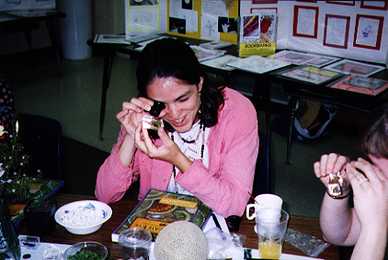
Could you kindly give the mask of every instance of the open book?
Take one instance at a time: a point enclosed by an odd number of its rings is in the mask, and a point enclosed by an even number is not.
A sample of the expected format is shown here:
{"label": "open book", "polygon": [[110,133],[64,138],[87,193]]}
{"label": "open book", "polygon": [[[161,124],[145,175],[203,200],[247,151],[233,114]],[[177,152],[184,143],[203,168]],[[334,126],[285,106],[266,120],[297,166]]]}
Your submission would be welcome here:
{"label": "open book", "polygon": [[154,238],[154,240],[161,230],[170,223],[181,220],[190,221],[202,228],[207,221],[212,212],[212,210],[194,196],[159,191],[157,190],[150,190],[145,199],[138,204],[129,214],[127,218],[114,230],[111,237],[113,242],[118,242],[119,236],[120,233],[132,227],[141,227],[150,231]]}

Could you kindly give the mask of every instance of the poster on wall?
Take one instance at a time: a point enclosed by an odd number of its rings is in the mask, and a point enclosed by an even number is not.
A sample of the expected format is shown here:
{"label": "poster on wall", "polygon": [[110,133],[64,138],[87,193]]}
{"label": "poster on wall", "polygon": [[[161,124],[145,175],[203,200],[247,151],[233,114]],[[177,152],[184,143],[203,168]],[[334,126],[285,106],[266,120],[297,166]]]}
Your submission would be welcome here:
{"label": "poster on wall", "polygon": [[319,9],[318,7],[310,6],[294,6],[294,12],[293,31],[293,35],[296,36],[302,37],[317,38],[318,28],[318,23]]}
{"label": "poster on wall", "polygon": [[366,48],[379,50],[381,45],[382,32],[383,30],[384,17],[381,16],[363,15],[358,14],[356,18],[356,25],[354,37],[354,41],[353,46],[361,48]]}
{"label": "poster on wall", "polygon": [[252,55],[268,56],[274,54],[276,49],[277,21],[277,16],[276,11],[263,11],[247,15],[243,15],[240,19],[240,23],[239,54],[240,57],[246,57]]}
{"label": "poster on wall", "polygon": [[324,37],[323,42],[324,45],[336,48],[342,48],[347,49],[348,45],[349,30],[350,16],[334,15],[330,14],[326,14],[325,21]]}
{"label": "poster on wall", "polygon": [[201,1],[186,0],[164,0],[167,1],[167,32],[173,35],[183,36],[193,38],[200,38],[200,23]]}
{"label": "poster on wall", "polygon": [[355,4],[355,0],[328,0],[325,2],[332,4],[343,5],[354,6]]}
{"label": "poster on wall", "polygon": [[139,38],[147,37],[148,34],[152,34],[164,31],[163,21],[165,17],[163,13],[164,8],[162,3],[165,1],[155,0],[125,0],[125,20],[126,40],[130,41]]}
{"label": "poster on wall", "polygon": [[388,8],[388,1],[384,0],[379,1],[361,0],[361,2],[360,7],[363,8],[369,9],[382,10],[387,10]]}

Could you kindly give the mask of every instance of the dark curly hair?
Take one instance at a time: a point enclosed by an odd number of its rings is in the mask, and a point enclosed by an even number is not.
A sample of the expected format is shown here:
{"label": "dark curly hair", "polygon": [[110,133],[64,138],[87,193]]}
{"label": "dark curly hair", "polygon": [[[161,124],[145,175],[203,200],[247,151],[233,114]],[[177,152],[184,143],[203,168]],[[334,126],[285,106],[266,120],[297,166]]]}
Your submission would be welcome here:
{"label": "dark curly hair", "polygon": [[388,159],[388,108],[383,113],[381,117],[370,127],[364,138],[362,146],[365,153],[369,154],[378,158],[384,158]]}
{"label": "dark curly hair", "polygon": [[209,85],[207,76],[203,71],[200,64],[193,51],[186,43],[178,39],[170,38],[163,38],[149,43],[143,50],[138,61],[136,73],[137,79],[137,86],[140,96],[147,97],[147,86],[157,77],[161,78],[172,77],[181,80],[188,84],[193,85],[198,85],[202,76],[203,82],[201,93],[201,102],[199,118],[204,126],[209,127],[214,126],[217,122],[219,109],[224,103],[223,87],[218,86],[216,87]]}

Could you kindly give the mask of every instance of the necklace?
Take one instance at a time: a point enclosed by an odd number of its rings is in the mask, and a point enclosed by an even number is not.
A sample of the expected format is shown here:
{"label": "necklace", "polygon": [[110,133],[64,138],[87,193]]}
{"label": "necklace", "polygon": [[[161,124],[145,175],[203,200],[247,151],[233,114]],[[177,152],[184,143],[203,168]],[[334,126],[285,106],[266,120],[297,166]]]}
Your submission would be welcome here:
{"label": "necklace", "polygon": [[[180,139],[185,143],[191,144],[196,142],[199,138],[201,131],[202,133],[202,141],[200,151],[201,161],[203,160],[205,144],[205,126],[202,124],[200,124],[200,128],[197,135],[195,139],[191,140],[187,140],[183,138],[177,133]],[[173,170],[174,180],[177,174],[176,169],[176,167],[177,166],[173,165]],[[174,135],[172,132],[171,138],[174,143]]]}
{"label": "necklace", "polygon": [[196,142],[199,138],[201,131],[205,132],[204,131],[204,127],[205,128],[203,124],[201,122],[199,129],[199,130],[195,138],[191,140],[186,139],[183,137],[177,132],[178,137],[185,143],[192,144]]}

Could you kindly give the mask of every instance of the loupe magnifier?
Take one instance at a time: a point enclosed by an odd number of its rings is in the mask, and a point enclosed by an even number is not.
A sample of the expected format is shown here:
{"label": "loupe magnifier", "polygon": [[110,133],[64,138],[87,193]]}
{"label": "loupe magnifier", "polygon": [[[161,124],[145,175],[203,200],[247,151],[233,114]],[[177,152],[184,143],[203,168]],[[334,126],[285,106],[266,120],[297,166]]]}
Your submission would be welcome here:
{"label": "loupe magnifier", "polygon": [[165,104],[162,102],[158,101],[154,101],[154,103],[151,108],[149,112],[148,111],[149,114],[144,115],[142,120],[143,124],[143,128],[148,129],[148,132],[151,138],[154,139],[158,138],[157,130],[161,127],[165,127],[162,119],[160,119],[156,118],[160,115],[161,111],[165,108]]}

